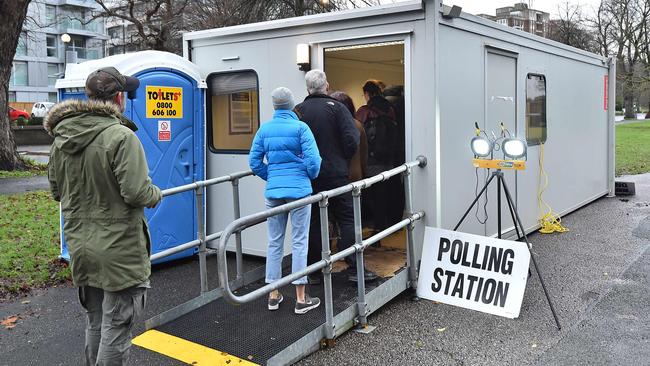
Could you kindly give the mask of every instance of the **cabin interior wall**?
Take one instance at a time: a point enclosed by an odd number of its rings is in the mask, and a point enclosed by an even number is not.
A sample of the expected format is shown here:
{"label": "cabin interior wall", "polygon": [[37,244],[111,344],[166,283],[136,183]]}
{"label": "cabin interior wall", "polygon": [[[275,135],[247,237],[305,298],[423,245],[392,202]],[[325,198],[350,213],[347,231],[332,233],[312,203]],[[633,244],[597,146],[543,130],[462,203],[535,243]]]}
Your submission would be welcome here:
{"label": "cabin interior wall", "polygon": [[348,49],[325,52],[325,71],[332,91],[337,90],[343,91],[349,95],[357,108],[365,104],[362,88],[365,82],[370,79],[382,80],[387,86],[396,85],[404,85],[404,67],[403,63],[404,53],[404,45],[399,43],[394,45]]}

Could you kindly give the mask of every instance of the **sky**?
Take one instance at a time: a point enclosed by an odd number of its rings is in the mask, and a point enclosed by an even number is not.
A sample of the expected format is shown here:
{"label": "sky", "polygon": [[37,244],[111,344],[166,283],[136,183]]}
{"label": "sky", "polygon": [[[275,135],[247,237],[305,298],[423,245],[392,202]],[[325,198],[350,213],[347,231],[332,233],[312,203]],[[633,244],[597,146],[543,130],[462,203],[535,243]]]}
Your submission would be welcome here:
{"label": "sky", "polygon": [[[461,6],[463,11],[468,13],[475,14],[486,13],[484,14],[495,15],[496,8],[507,6],[511,6],[521,0],[443,0],[443,3],[447,5],[456,5]],[[558,5],[565,3],[566,0],[532,0],[532,8],[550,13],[552,18],[557,18],[558,10]],[[596,8],[600,4],[601,0],[569,0],[569,4],[577,4],[582,6],[584,16],[592,13],[592,8]],[[522,1],[528,4],[528,0]]]}

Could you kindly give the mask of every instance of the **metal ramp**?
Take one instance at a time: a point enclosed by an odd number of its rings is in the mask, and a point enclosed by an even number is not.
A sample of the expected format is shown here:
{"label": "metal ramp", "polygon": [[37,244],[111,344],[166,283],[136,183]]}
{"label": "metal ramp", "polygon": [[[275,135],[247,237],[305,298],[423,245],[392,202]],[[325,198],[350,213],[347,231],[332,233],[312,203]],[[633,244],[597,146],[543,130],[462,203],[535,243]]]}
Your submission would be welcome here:
{"label": "metal ramp", "polygon": [[[159,332],[203,346],[215,351],[219,354],[226,353],[229,357],[208,364],[225,364],[225,360],[230,359],[233,365],[249,362],[262,365],[282,365],[292,363],[324,346],[325,307],[322,306],[303,315],[298,315],[293,312],[295,293],[291,285],[281,289],[284,299],[279,310],[271,312],[267,310],[266,298],[261,298],[240,306],[234,306],[228,303],[222,298],[205,305],[173,321],[155,328],[154,332]],[[356,285],[348,281],[346,273],[332,274],[335,322],[338,335],[354,326],[354,321],[346,321],[346,314],[356,314]],[[367,292],[366,299],[378,305],[370,308],[371,312],[406,289],[406,273],[403,267],[394,277],[381,279],[366,285]],[[139,341],[141,336],[134,339],[134,344],[177,359],[178,354],[163,344],[162,348]],[[323,285],[310,286],[309,293],[324,299]],[[257,282],[241,289],[237,292],[245,293],[258,288],[264,284]],[[188,363],[205,364],[191,357],[180,361]]]}
{"label": "metal ramp", "polygon": [[[145,322],[147,331],[133,340],[135,345],[166,355],[188,364],[201,365],[234,365],[241,364],[284,365],[293,363],[325,346],[333,346],[335,338],[355,326],[364,329],[367,325],[367,316],[407,289],[416,287],[416,271],[412,230],[417,222],[424,217],[424,212],[412,212],[411,181],[411,168],[426,166],[426,159],[422,157],[415,161],[402,165],[373,177],[264,211],[240,218],[238,200],[238,180],[250,174],[243,172],[168,190],[164,195],[195,189],[200,222],[202,218],[203,188],[211,184],[232,182],[236,219],[221,232],[205,236],[203,225],[199,225],[198,239],[156,255],[158,257],[191,247],[199,247],[199,261],[202,291],[198,297],[165,312]],[[242,273],[241,230],[264,222],[269,217],[301,206],[319,204],[323,244],[322,259],[299,273],[285,273],[281,279],[271,284],[263,284],[264,268],[260,267],[247,273]],[[400,174],[404,175],[407,217],[375,235],[362,239],[360,190]],[[333,255],[330,250],[327,204],[328,198],[351,192],[353,197],[355,226],[355,245]],[[290,283],[299,277],[323,271],[323,284],[309,287],[309,292],[321,299],[321,306],[303,315],[294,314],[295,292]],[[382,278],[366,284],[363,280],[353,283],[348,280],[347,272],[336,273],[337,263],[349,255],[356,255],[357,272],[361,277],[365,259],[369,268],[392,259],[396,263],[391,273],[384,273]],[[206,248],[217,249],[219,288],[207,292]],[[373,244],[393,236],[402,231],[406,234],[403,250],[395,250],[386,257],[378,254],[382,249],[369,248]],[[236,237],[236,278],[230,281],[225,247],[232,235]],[[267,310],[266,296],[275,289],[281,289],[284,299],[279,310],[271,312]]]}

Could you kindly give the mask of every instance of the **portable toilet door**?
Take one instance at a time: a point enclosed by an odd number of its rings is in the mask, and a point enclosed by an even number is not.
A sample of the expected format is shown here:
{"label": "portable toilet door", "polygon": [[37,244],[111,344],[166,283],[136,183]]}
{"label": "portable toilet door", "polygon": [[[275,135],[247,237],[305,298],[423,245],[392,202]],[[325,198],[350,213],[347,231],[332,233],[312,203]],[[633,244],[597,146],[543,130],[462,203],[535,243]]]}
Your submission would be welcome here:
{"label": "portable toilet door", "polygon": [[[143,146],[149,169],[149,175],[156,186],[163,190],[204,179],[203,148],[204,126],[203,122],[204,104],[203,90],[206,86],[195,65],[177,55],[158,51],[144,51],[131,54],[112,56],[75,65],[57,85],[61,90],[61,100],[78,98],[89,73],[102,67],[113,66],[123,74],[137,77],[141,82],[134,99],[127,100],[124,115],[135,123],[138,128],[136,134]],[[197,218],[195,194],[192,190],[167,197],[155,208],[145,210],[151,236],[151,255],[193,240],[197,238]],[[162,262],[189,256],[195,253],[196,249],[189,249],[157,261]],[[62,257],[68,259],[67,248],[62,234]]]}
{"label": "portable toilet door", "polygon": [[[138,128],[137,134],[145,150],[151,178],[161,190],[191,183],[203,179],[203,131],[203,96],[196,82],[176,70],[150,69],[134,75],[140,80],[141,86],[136,93],[136,97],[127,104],[125,115],[137,124]],[[194,240],[197,232],[195,192],[189,191],[167,197],[154,209],[146,209],[152,240],[155,245],[154,253]],[[197,249],[191,249],[166,258],[166,260],[187,256]]]}

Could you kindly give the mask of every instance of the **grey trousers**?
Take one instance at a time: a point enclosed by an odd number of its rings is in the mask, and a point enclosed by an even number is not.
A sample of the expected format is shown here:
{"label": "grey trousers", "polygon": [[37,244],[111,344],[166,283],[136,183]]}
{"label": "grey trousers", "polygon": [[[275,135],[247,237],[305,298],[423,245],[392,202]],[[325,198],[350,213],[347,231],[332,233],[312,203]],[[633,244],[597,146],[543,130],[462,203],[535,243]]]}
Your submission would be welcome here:
{"label": "grey trousers", "polygon": [[146,300],[146,291],[149,286],[147,282],[146,284],[129,288],[116,292],[111,292],[88,286],[79,287],[79,300],[87,314],[87,320],[85,342],[85,361],[87,366],[120,366],[126,364],[132,336],[131,332],[135,318],[141,314],[145,306]]}

